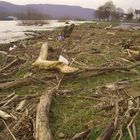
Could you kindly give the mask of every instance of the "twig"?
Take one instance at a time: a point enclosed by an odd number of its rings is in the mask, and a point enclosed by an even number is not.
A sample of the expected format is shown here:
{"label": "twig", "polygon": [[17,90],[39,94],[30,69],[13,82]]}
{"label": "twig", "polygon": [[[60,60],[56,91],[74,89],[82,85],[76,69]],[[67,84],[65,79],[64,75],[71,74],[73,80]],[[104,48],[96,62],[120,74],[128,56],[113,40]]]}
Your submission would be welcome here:
{"label": "twig", "polygon": [[127,127],[129,135],[131,139],[131,140],[135,140],[131,131],[131,128],[130,128],[132,124],[133,123],[135,118],[136,118],[140,111],[140,108],[136,114],[135,114],[130,122]]}
{"label": "twig", "polygon": [[16,95],[14,96],[3,105],[2,107],[5,107],[6,106],[18,97],[18,95]]}
{"label": "twig", "polygon": [[82,96],[76,96],[79,98],[84,99],[93,100],[102,101],[102,100],[94,97]]}
{"label": "twig", "polygon": [[123,135],[122,129],[123,127],[121,124],[120,129],[120,135],[118,139],[119,140],[121,140]]}
{"label": "twig", "polygon": [[14,60],[10,63],[1,69],[0,68],[0,72],[2,72],[7,69],[9,68],[19,60],[17,59]]}
{"label": "twig", "polygon": [[65,75],[63,74],[61,79],[60,79],[56,88],[58,90],[59,89],[63,79]]}
{"label": "twig", "polygon": [[13,138],[15,140],[17,140],[9,128],[4,120],[2,120],[7,129]]}
{"label": "twig", "polygon": [[5,98],[1,100],[0,105],[4,104],[6,101],[8,99],[15,95],[15,92],[13,92],[13,93],[9,95]]}
{"label": "twig", "polygon": [[90,128],[89,128],[82,132],[75,134],[75,136],[74,136],[69,140],[80,140],[86,138],[86,137],[91,131],[92,127]]}
{"label": "twig", "polygon": [[114,124],[115,130],[117,128],[117,124],[119,115],[119,109],[118,100],[116,98],[115,103],[116,110],[115,115],[115,119]]}
{"label": "twig", "polygon": [[137,140],[137,135],[135,122],[134,124],[133,122],[132,127],[134,139],[135,140]]}

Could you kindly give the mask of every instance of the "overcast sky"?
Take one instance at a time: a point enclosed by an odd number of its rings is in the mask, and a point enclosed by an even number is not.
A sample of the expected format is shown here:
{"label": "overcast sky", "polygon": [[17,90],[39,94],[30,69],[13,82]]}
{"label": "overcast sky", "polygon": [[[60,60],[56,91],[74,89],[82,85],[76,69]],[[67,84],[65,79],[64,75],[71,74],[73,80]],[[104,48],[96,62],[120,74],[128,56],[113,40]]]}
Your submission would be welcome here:
{"label": "overcast sky", "polygon": [[[5,0],[5,1],[17,4],[29,4],[33,3],[36,4],[40,3],[44,4],[42,3],[51,4],[58,4],[73,5],[78,5],[84,7],[97,9],[96,8],[99,6],[103,4],[107,1],[109,0]],[[112,0],[117,7],[120,7],[126,10],[126,9],[131,8],[136,9],[140,9],[140,0]]]}

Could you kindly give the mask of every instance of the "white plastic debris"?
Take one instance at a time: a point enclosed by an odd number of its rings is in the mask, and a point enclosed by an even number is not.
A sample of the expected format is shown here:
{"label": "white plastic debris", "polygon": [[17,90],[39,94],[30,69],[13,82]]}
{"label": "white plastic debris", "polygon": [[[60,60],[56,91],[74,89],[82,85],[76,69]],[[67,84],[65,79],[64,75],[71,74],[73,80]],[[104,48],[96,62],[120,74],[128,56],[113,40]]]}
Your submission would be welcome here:
{"label": "white plastic debris", "polygon": [[14,46],[9,48],[9,51],[11,51],[15,49],[16,48],[18,47],[15,45]]}
{"label": "white plastic debris", "polygon": [[59,57],[59,62],[62,62],[68,65],[69,63],[67,59],[61,55]]}

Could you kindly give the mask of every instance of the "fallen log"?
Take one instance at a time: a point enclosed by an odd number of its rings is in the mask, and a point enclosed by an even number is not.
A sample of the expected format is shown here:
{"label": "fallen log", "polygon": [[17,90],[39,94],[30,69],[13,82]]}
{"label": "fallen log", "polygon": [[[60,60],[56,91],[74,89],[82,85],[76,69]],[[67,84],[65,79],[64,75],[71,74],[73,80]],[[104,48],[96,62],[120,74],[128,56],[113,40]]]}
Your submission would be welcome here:
{"label": "fallen log", "polygon": [[105,67],[93,68],[91,67],[87,68],[83,68],[82,72],[84,70],[85,71],[103,71],[107,70],[105,71],[118,70],[123,70],[128,71],[139,66],[140,66],[140,62],[136,63],[134,63],[134,64],[127,67],[120,67],[122,66],[118,67]]}
{"label": "fallen log", "polygon": [[36,140],[53,140],[53,139],[50,128],[49,123],[49,115],[50,107],[52,102],[53,94],[55,93],[56,89],[51,89],[53,90],[44,91],[44,94],[41,96],[40,101],[40,102],[37,107],[36,120]]}
{"label": "fallen log", "polygon": [[28,77],[26,78],[24,78],[12,81],[12,82],[1,83],[0,86],[0,90],[11,89],[11,88],[15,88],[28,85],[33,81],[32,78]]}
{"label": "fallen log", "polygon": [[79,79],[91,77],[95,76],[93,77],[97,76],[110,73],[113,72],[118,71],[120,72],[122,70],[128,72],[129,72],[133,69],[140,66],[140,62],[137,63],[133,63],[135,64],[125,67],[101,67],[97,68],[91,67],[86,67],[82,68],[81,66],[80,70],[76,71],[78,72],[73,73],[73,75],[66,75],[66,78],[64,79],[71,79],[69,78],[75,79]]}
{"label": "fallen log", "polygon": [[31,65],[35,66],[39,66],[37,67],[47,69],[54,70],[52,69],[58,70],[63,73],[73,73],[79,70],[78,68],[74,68],[69,66],[64,63],[59,61],[55,61],[47,60],[48,54],[48,43],[44,43],[41,48],[39,56],[36,61]]}

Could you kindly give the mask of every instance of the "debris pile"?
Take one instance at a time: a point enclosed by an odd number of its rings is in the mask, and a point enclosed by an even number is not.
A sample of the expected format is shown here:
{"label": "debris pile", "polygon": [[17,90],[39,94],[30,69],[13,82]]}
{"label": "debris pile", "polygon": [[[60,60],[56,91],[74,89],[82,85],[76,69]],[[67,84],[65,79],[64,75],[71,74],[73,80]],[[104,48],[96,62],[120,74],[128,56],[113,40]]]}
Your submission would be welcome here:
{"label": "debris pile", "polygon": [[[138,46],[138,41],[130,39],[121,40],[119,34],[124,34],[123,31],[113,30],[112,25],[103,29],[98,29],[82,25],[78,27],[73,25],[69,27],[66,27],[61,31],[60,30],[52,31],[50,35],[44,33],[37,37],[27,40],[11,43],[0,49],[0,119],[0,139],[5,140],[51,140],[57,135],[61,139],[73,140],[90,139],[94,126],[94,120],[90,120],[87,124],[83,124],[85,129],[81,128],[75,135],[66,136],[64,132],[52,132],[50,124],[51,105],[53,105],[53,100],[59,98],[67,97],[69,98],[73,96],[85,100],[83,99],[97,101],[92,104],[93,109],[104,113],[104,118],[109,118],[110,122],[104,126],[103,124],[104,131],[95,138],[98,140],[110,140],[113,136],[113,138],[121,140],[126,129],[130,138],[133,140],[138,138],[136,128],[136,120],[140,111],[140,92],[134,93],[132,85],[137,81],[140,81],[139,76],[139,68],[140,64],[139,59],[135,58],[140,56],[140,50]],[[66,83],[74,82],[77,83],[82,81],[83,83],[81,91],[72,87],[72,89],[66,88]],[[105,82],[109,79],[108,77],[113,73],[114,75],[120,74],[119,80],[113,79],[112,82]],[[82,95],[83,87],[87,93],[90,89],[89,85],[94,85],[91,96],[90,94]],[[100,77],[101,84],[96,83],[96,77]],[[102,79],[104,75],[109,76],[105,79]],[[101,116],[94,114],[96,119]],[[130,76],[136,76],[132,80]],[[94,82],[90,81],[94,77]],[[61,32],[60,36],[58,39],[59,32]],[[75,93],[69,96],[71,92]],[[66,124],[67,120],[68,119],[64,119]],[[87,83],[84,81],[89,80]],[[47,43],[45,43],[47,37]],[[79,107],[83,108],[82,105]]]}

